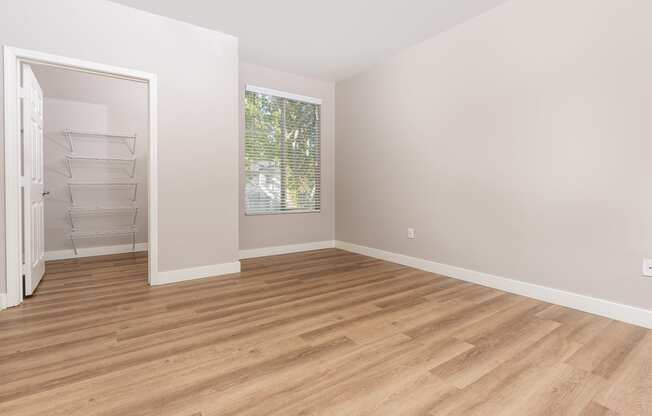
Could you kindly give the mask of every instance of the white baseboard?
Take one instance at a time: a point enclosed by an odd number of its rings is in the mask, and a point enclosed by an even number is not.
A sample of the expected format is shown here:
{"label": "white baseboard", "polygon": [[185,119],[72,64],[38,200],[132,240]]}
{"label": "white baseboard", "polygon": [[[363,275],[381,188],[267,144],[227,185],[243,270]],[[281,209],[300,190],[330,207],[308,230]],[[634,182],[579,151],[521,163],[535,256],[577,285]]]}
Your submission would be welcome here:
{"label": "white baseboard", "polygon": [[240,261],[218,264],[192,268],[158,272],[157,275],[152,277],[151,285],[158,285],[181,282],[191,280],[209,277],[213,277],[240,272]]}
{"label": "white baseboard", "polygon": [[331,248],[335,248],[335,242],[331,240],[328,241],[323,241],[299,244],[287,245],[245,250],[240,250],[239,254],[241,259],[244,259],[285,254]]}
{"label": "white baseboard", "polygon": [[4,293],[0,293],[0,310],[6,309],[7,307],[7,295]]}
{"label": "white baseboard", "polygon": [[[67,259],[89,257],[116,254],[129,253],[134,251],[131,244],[126,244],[122,245],[118,245],[97,247],[79,248],[77,256],[72,249],[55,251],[47,251],[45,254],[46,261]],[[147,243],[137,243],[135,247],[135,252],[147,251],[148,247]]]}
{"label": "white baseboard", "polygon": [[579,294],[502,277],[427,260],[394,253],[341,241],[336,241],[335,246],[340,249],[439,274],[520,295],[563,306],[652,329],[652,311]]}

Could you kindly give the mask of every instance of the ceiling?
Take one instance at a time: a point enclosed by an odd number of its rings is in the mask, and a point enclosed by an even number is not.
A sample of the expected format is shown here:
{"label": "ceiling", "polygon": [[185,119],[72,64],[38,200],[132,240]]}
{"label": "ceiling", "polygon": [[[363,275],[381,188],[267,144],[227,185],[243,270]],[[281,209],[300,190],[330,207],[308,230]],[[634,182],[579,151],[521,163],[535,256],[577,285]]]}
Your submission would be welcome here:
{"label": "ceiling", "polygon": [[382,59],[492,8],[507,0],[329,0],[325,1],[297,0],[183,0],[112,0],[115,2],[237,36],[240,41],[240,60],[294,73],[334,81],[345,79],[365,70]]}
{"label": "ceiling", "polygon": [[[125,99],[133,99],[135,93],[139,97],[147,95],[147,84],[133,81],[88,73],[62,68],[44,65],[32,64],[31,66],[46,98],[52,98],[104,105],[121,105]],[[130,91],[130,95],[115,94],[115,90],[123,92]]]}

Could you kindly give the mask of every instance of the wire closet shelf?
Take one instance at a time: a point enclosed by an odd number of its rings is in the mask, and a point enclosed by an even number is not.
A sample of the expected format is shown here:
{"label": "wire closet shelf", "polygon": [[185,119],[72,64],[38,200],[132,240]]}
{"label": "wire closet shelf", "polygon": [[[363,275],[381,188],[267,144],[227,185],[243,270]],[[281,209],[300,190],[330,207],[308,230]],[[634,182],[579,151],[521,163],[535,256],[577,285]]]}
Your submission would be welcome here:
{"label": "wire closet shelf", "polygon": [[[131,236],[132,251],[135,251],[138,228],[136,222],[138,212],[137,199],[139,181],[133,180],[136,172],[136,134],[117,134],[67,129],[63,131],[69,147],[69,153],[64,157],[69,176],[68,185],[71,205],[68,210],[68,214],[71,230],[69,237],[75,256],[79,254],[78,240]],[[76,178],[75,171],[73,167],[74,162],[81,162],[111,164],[127,164],[129,168],[124,172],[130,180],[86,180]],[[78,153],[78,145],[76,141],[81,139],[86,140],[111,142],[123,144],[129,152],[130,156],[122,157],[99,154],[86,154]],[[128,190],[126,200],[111,204],[97,202],[79,202],[78,193],[90,189],[97,190],[123,188]],[[116,226],[105,229],[89,229],[82,225],[79,219],[116,215],[129,215],[129,224]]]}

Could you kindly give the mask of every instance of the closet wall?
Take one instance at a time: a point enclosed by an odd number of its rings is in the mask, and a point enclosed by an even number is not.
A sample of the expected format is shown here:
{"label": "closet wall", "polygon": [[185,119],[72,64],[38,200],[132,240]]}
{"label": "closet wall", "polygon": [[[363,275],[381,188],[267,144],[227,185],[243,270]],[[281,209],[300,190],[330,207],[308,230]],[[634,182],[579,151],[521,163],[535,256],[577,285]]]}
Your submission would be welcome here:
{"label": "closet wall", "polygon": [[[139,83],[49,67],[34,67],[34,71],[44,91],[44,142],[45,188],[52,193],[46,198],[45,227],[46,251],[49,258],[73,255],[70,238],[71,226],[69,211],[71,206],[70,191],[68,187],[69,175],[66,165],[66,155],[70,150],[64,131],[68,129],[119,134],[137,134],[135,153],[136,161],[134,179],[127,177],[131,163],[108,163],[104,161],[73,162],[74,179],[123,179],[138,182],[136,204],[138,211],[136,218],[136,237],[137,249],[145,249],[147,240],[147,188],[148,140],[147,85]],[[114,140],[108,141],[80,137],[74,141],[79,154],[94,154],[123,157],[131,155],[123,143]],[[96,199],[103,205],[122,205],[131,190],[123,189],[81,189],[74,191],[84,205],[92,204]],[[76,218],[76,223],[87,229],[113,229],[129,223],[131,213],[85,216]],[[127,235],[77,240],[80,255],[89,252],[90,248],[130,245],[133,237]]]}

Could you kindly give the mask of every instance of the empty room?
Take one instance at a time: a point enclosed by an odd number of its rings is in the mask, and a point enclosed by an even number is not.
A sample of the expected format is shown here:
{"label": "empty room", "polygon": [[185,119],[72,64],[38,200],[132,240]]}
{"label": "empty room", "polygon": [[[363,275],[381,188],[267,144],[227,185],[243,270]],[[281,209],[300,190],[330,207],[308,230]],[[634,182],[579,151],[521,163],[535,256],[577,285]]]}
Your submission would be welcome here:
{"label": "empty room", "polygon": [[0,191],[0,405],[1,416],[468,415],[652,416],[652,2],[641,0],[494,0],[334,1],[0,0],[2,184]]}

